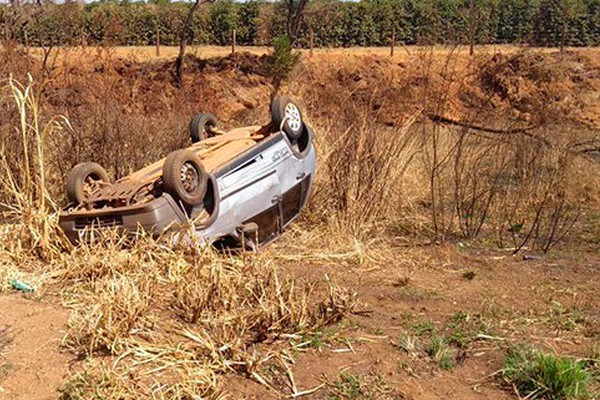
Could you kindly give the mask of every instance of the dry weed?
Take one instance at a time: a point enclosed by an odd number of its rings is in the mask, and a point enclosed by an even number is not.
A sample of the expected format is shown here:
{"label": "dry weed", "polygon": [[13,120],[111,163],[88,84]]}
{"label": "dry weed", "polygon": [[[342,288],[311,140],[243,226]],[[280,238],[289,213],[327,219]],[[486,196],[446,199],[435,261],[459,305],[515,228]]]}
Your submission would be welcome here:
{"label": "dry weed", "polygon": [[144,278],[136,279],[126,276],[114,276],[107,280],[95,284],[91,292],[86,295],[90,298],[85,301],[85,307],[74,311],[69,323],[69,330],[67,336],[67,342],[70,347],[81,350],[86,354],[91,354],[95,351],[105,350],[111,353],[116,353],[122,349],[125,339],[140,330],[148,319],[148,315],[152,293],[152,282]]}
{"label": "dry weed", "polygon": [[[44,125],[41,121],[37,89],[30,77],[28,82],[24,85],[10,78],[4,89],[13,100],[18,119],[15,129],[16,135],[7,132],[1,139],[1,182],[3,186],[2,193],[6,200],[2,205],[4,218],[13,221],[13,231],[16,235],[14,241],[16,246],[32,251],[42,258],[47,258],[58,253],[68,245],[66,238],[58,227],[57,220],[56,205],[48,194],[45,149],[46,137],[61,129],[62,125],[59,119],[53,120]],[[10,144],[12,148],[6,148]]]}
{"label": "dry weed", "polygon": [[[81,379],[101,379],[99,385],[117,394],[121,380],[135,380],[138,396],[158,398],[201,398],[217,396],[219,392],[215,374],[230,371],[244,374],[264,384],[268,384],[261,371],[276,359],[277,351],[269,346],[259,351],[258,344],[278,341],[284,345],[288,336],[311,331],[338,321],[353,310],[356,304],[355,295],[332,284],[328,279],[320,283],[299,282],[291,277],[286,277],[267,259],[260,256],[247,254],[236,256],[219,255],[208,249],[204,252],[164,249],[147,238],[121,248],[105,244],[96,245],[91,248],[82,247],[65,258],[63,267],[58,268],[64,282],[76,284],[66,295],[67,304],[74,309],[65,343],[75,351],[95,357],[107,351],[119,357],[119,364],[123,369],[113,368],[111,374],[124,374],[108,385],[98,364],[89,367],[89,375],[76,377],[67,389],[78,394],[82,389]],[[95,260],[97,266],[89,267],[89,259]]]}
{"label": "dry weed", "polygon": [[377,129],[366,119],[356,121],[342,132],[334,124],[332,128],[319,130],[317,138],[321,166],[318,172],[314,199],[309,207],[310,218],[316,223],[323,223],[342,233],[360,236],[377,231],[377,227],[388,226],[394,223],[404,205],[401,200],[403,195],[403,179],[407,170],[419,149],[412,127],[416,119],[416,114],[400,128]]}

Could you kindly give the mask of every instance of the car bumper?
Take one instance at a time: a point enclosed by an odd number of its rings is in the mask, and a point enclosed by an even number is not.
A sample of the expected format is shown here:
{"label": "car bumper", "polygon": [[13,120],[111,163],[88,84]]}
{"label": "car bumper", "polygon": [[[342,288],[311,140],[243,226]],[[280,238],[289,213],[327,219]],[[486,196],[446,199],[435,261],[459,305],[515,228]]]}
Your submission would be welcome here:
{"label": "car bumper", "polygon": [[69,240],[74,243],[87,240],[89,233],[93,230],[101,229],[132,233],[142,230],[158,234],[162,233],[172,227],[186,222],[186,216],[170,195],[164,193],[162,196],[146,204],[119,208],[112,208],[88,210],[67,210],[60,213],[59,223]]}

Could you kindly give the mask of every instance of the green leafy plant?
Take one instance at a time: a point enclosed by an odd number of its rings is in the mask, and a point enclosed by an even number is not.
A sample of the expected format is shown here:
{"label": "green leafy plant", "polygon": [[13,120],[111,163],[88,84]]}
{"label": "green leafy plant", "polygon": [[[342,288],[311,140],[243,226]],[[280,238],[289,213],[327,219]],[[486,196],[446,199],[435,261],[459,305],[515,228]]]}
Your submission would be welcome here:
{"label": "green leafy plant", "polygon": [[336,393],[328,398],[331,400],[346,399],[353,400],[360,399],[364,394],[362,389],[361,380],[360,376],[342,373],[337,381],[332,384],[332,390]]}
{"label": "green leafy plant", "polygon": [[432,321],[423,321],[425,322],[420,322],[415,324],[412,326],[417,336],[423,336],[423,335],[431,333],[435,331],[435,327]]}
{"label": "green leafy plant", "polygon": [[320,349],[324,344],[324,332],[320,330],[316,331],[317,332],[303,334],[302,337],[301,341],[302,343],[306,343],[306,346],[311,348]]}
{"label": "green leafy plant", "polygon": [[432,335],[426,349],[427,354],[444,370],[450,370],[454,368],[455,364],[455,358],[452,349],[444,338],[436,335]]}
{"label": "green leafy plant", "polygon": [[292,70],[298,61],[301,54],[293,52],[292,43],[290,39],[287,35],[283,35],[274,38],[273,43],[273,51],[270,56],[271,72],[274,81],[274,85],[277,89],[282,81],[288,78]]}
{"label": "green leafy plant", "polygon": [[591,374],[587,371],[584,363],[567,358],[546,353],[528,346],[518,346],[510,349],[505,363],[503,374],[504,379],[513,385],[521,396],[531,399],[548,399],[552,400],[573,399],[583,399],[588,398],[588,384],[591,379]]}

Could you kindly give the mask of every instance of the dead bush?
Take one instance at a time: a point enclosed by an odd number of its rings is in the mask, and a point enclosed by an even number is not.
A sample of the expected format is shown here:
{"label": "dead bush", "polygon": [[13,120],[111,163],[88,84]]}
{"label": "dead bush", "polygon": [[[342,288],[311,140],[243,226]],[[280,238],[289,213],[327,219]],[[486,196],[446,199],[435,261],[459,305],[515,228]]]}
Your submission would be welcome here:
{"label": "dead bush", "polygon": [[564,147],[533,146],[529,144],[524,147],[522,143],[514,153],[514,165],[500,191],[500,197],[493,216],[497,238],[501,247],[508,237],[516,251],[527,246],[547,252],[567,236],[577,221],[589,195],[585,188],[593,185],[594,177],[582,173],[578,166],[583,160]]}
{"label": "dead bush", "polygon": [[122,350],[125,340],[136,331],[142,328],[145,321],[147,321],[153,285],[151,281],[143,278],[136,279],[126,276],[115,276],[106,281],[95,283],[91,292],[83,296],[89,296],[84,301],[85,306],[80,309],[76,309],[69,322],[69,330],[67,336],[67,344],[75,350],[90,354],[96,351],[107,351],[114,354]]}
{"label": "dead bush", "polygon": [[[155,398],[185,398],[193,394],[207,396],[218,394],[218,388],[214,374],[233,370],[261,380],[263,371],[278,353],[270,346],[259,352],[258,343],[285,342],[286,338],[315,330],[338,321],[353,311],[356,304],[356,295],[338,287],[326,279],[322,282],[304,282],[286,276],[265,258],[253,255],[229,256],[220,255],[208,249],[200,252],[181,249],[166,249],[148,239],[133,243],[127,248],[98,245],[84,251],[73,251],[66,263],[73,272],[58,268],[64,282],[75,286],[65,293],[68,305],[75,308],[64,343],[80,354],[97,355],[106,352],[119,356],[120,364],[111,370],[112,382],[103,379],[102,366],[98,364],[91,365],[85,375],[75,377],[65,390],[70,393],[87,393],[82,380],[96,386],[109,398],[125,384],[135,385],[144,396],[151,389]],[[96,252],[98,266],[89,268],[90,255]]]}
{"label": "dead bush", "polygon": [[12,99],[11,111],[17,114],[13,127],[6,128],[0,138],[1,152],[0,166],[2,187],[0,194],[2,201],[2,216],[14,223],[13,230],[18,233],[16,242],[20,242],[20,247],[36,253],[40,257],[46,259],[69,247],[69,243],[58,225],[56,204],[49,195],[48,186],[48,178],[52,172],[47,170],[46,149],[46,138],[60,131],[69,121],[59,118],[44,123],[41,118],[36,86],[31,79],[24,85],[10,78],[3,89],[2,100]]}
{"label": "dead bush", "polygon": [[423,163],[430,178],[430,205],[434,230],[438,238],[458,236],[466,238],[495,237],[499,246],[504,247],[508,240],[516,251],[530,244],[537,249],[548,251],[567,235],[577,220],[587,195],[574,182],[589,179],[579,172],[576,166],[583,160],[561,144],[552,145],[546,142],[547,132],[541,129],[530,132],[532,136],[504,133],[486,135],[470,128],[456,129],[431,126],[427,130],[435,131],[436,140],[428,142],[440,161],[434,164]]}
{"label": "dead bush", "polygon": [[179,316],[190,323],[198,324],[211,332],[218,332],[219,342],[228,343],[242,337],[246,343],[259,342],[286,332],[289,333],[300,332],[336,322],[351,311],[355,305],[354,297],[335,287],[330,285],[328,295],[314,306],[313,285],[299,284],[293,279],[279,277],[276,269],[257,258],[250,259],[245,262],[226,262],[218,257],[206,255],[184,270],[175,284],[173,305]]}
{"label": "dead bush", "polygon": [[347,228],[352,234],[365,234],[374,226],[382,225],[397,218],[397,211],[401,206],[403,179],[407,169],[415,156],[418,148],[414,132],[411,128],[415,120],[414,116],[400,128],[378,128],[365,119],[356,121],[342,131],[337,127],[320,130],[317,138],[319,149],[319,165],[314,198],[310,207],[314,219]]}

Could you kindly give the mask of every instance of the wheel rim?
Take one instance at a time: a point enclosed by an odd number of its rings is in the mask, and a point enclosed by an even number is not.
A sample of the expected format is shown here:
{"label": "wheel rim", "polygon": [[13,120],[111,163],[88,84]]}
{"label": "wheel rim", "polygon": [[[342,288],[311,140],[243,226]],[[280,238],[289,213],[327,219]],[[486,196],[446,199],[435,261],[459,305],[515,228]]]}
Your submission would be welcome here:
{"label": "wheel rim", "polygon": [[288,126],[295,132],[299,131],[302,125],[301,115],[299,110],[293,103],[288,103],[285,108],[285,116]]}
{"label": "wheel rim", "polygon": [[88,197],[92,194],[97,187],[99,183],[100,183],[104,180],[95,174],[90,174],[84,178],[82,187],[84,195]]}
{"label": "wheel rim", "polygon": [[215,126],[213,123],[209,122],[206,123],[205,123],[202,130],[204,134],[205,137],[208,138],[214,136],[212,131],[215,127]]}
{"label": "wheel rim", "polygon": [[195,191],[198,187],[199,183],[199,175],[198,171],[193,164],[188,162],[184,163],[181,169],[181,175],[180,179],[183,187],[186,192],[191,193]]}

